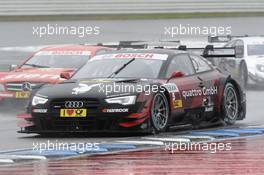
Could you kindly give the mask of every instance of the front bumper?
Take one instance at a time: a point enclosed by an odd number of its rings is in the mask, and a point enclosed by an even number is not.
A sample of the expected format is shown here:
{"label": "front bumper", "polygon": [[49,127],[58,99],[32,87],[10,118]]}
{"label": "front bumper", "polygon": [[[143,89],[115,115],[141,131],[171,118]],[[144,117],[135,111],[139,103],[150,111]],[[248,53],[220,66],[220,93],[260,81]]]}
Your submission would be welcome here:
{"label": "front bumper", "polygon": [[20,133],[66,133],[100,132],[126,132],[149,131],[150,127],[150,123],[148,119],[148,116],[144,115],[140,116],[137,116],[141,118],[128,118],[125,116],[104,116],[100,115],[83,118],[62,118],[51,116],[52,117],[45,116],[39,117],[41,116],[30,118],[28,114],[24,121],[20,121],[19,126],[21,128]]}
{"label": "front bumper", "polygon": [[[112,104],[108,104],[104,99],[82,98],[77,100],[83,102],[83,106],[81,108],[86,110],[84,117],[78,116],[65,117],[65,111],[68,115],[72,109],[68,109],[65,107],[67,101],[72,99],[57,99],[49,100],[46,104],[28,107],[28,114],[20,116],[19,118],[24,119],[24,125],[22,121],[22,123],[19,127],[21,128],[20,132],[27,133],[46,133],[59,132],[63,133],[96,132],[128,132],[149,131],[151,127],[151,123],[149,119],[149,109],[152,98],[152,96],[146,96],[143,94],[139,94],[136,103],[131,105]],[[76,98],[71,100],[76,101]],[[74,109],[78,111],[78,108]],[[64,110],[71,110],[67,111]]]}
{"label": "front bumper", "polygon": [[[48,107],[49,105],[45,106],[47,107],[47,112],[42,113],[33,112],[40,109],[39,107],[31,107],[27,110],[32,114],[27,114],[21,115],[17,118],[23,119],[25,121],[20,122],[19,127],[22,129],[18,132],[27,133],[46,133],[59,132],[63,133],[68,132],[68,133],[91,132],[109,132],[107,131],[116,132],[130,132],[145,131],[149,132],[151,125],[149,118],[149,103],[145,101],[144,102],[140,101],[142,102],[138,102],[134,105],[125,106],[121,105],[108,105],[100,103],[93,103],[93,105],[87,108],[87,112],[86,117],[61,117],[61,108]],[[106,109],[125,109],[125,112],[116,111],[114,112]],[[51,106],[53,106],[52,101]]]}

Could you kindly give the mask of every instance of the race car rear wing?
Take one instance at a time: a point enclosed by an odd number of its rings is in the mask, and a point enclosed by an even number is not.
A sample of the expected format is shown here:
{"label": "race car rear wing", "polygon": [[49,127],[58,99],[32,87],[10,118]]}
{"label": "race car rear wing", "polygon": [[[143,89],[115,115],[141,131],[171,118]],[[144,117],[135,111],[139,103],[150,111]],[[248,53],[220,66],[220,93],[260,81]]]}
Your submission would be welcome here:
{"label": "race car rear wing", "polygon": [[230,57],[241,58],[239,57],[243,52],[243,48],[239,47],[240,46],[232,47],[216,47],[213,45],[207,45],[206,47],[202,48],[194,48],[188,47],[185,45],[179,45],[178,47],[174,47],[160,46],[152,47],[155,49],[162,49],[179,50],[186,51],[188,52],[197,54],[202,56],[206,58],[217,58]]}
{"label": "race car rear wing", "polygon": [[[247,35],[222,35],[220,36],[208,36],[208,42],[211,43],[224,43],[228,42],[233,39],[236,38],[252,37],[254,36],[252,35],[253,36]],[[264,35],[257,35],[255,36],[262,37],[264,36]]]}
{"label": "race car rear wing", "polygon": [[144,43],[140,43],[144,41],[120,41],[118,42],[101,43],[98,43],[94,45],[101,46],[117,49],[118,50],[126,48],[127,49],[143,49],[147,48],[147,45]]}
{"label": "race car rear wing", "polygon": [[215,47],[212,45],[208,45],[204,48],[188,48],[188,47],[184,45],[180,45],[177,50],[182,50],[187,51],[189,52],[198,54],[206,58],[218,58],[229,57],[238,57],[239,54],[241,50],[237,47],[228,47],[230,48],[224,47]]}
{"label": "race car rear wing", "polygon": [[238,57],[242,52],[243,54],[243,50],[242,48],[234,47],[226,48],[228,47],[215,47],[212,45],[207,45],[206,47],[202,48],[190,48],[185,45],[180,45],[180,41],[178,40],[161,40],[159,41],[152,42],[148,41],[123,41],[107,43],[98,43],[93,45],[95,45],[107,47],[114,48],[118,50],[123,49],[163,49],[178,50],[182,50],[198,54],[206,58],[214,58],[233,57]]}
{"label": "race car rear wing", "polygon": [[143,41],[137,40],[139,41],[121,41],[117,42],[103,43],[98,43],[94,45],[108,47],[118,49],[116,50],[125,49],[147,49],[159,47],[165,47],[163,46],[170,47],[175,47],[175,45],[180,45],[180,41],[178,40],[168,40],[150,41]]}

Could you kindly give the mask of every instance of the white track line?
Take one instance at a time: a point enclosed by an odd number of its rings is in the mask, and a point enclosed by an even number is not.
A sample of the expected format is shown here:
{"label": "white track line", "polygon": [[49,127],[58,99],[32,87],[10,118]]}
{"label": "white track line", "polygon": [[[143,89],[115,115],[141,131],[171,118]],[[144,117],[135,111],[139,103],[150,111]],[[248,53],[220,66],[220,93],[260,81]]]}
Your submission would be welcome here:
{"label": "white track line", "polygon": [[191,140],[187,138],[165,138],[151,137],[145,137],[142,139],[153,140],[157,141],[170,142],[191,142]]}
{"label": "white track line", "polygon": [[33,159],[40,160],[44,160],[48,159],[44,156],[27,155],[2,155],[1,154],[0,159],[24,159],[29,160]]}
{"label": "white track line", "polygon": [[215,138],[211,136],[193,136],[189,135],[191,136],[187,135],[183,135],[178,137],[193,139],[203,139],[214,140]]}
{"label": "white track line", "polygon": [[0,47],[0,51],[13,51],[28,52],[33,52],[38,50],[46,46],[26,46],[24,47]]}
{"label": "white track line", "polygon": [[126,141],[118,141],[116,142],[127,143],[141,145],[157,145],[161,146],[165,144],[164,143],[160,141],[135,141],[130,140]]}
{"label": "white track line", "polygon": [[13,163],[15,162],[11,159],[0,159],[0,163]]}

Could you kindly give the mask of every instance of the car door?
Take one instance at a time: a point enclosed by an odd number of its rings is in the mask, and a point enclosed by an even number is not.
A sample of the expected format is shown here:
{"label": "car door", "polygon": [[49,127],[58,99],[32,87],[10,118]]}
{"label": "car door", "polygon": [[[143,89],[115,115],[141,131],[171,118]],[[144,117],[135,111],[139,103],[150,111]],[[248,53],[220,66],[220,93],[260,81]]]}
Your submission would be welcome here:
{"label": "car door", "polygon": [[182,110],[189,111],[187,110],[192,109],[199,108],[202,104],[202,100],[200,96],[201,90],[200,86],[199,86],[201,81],[199,80],[195,74],[195,71],[191,60],[188,54],[187,53],[183,53],[177,55],[172,58],[168,66],[168,68],[166,73],[167,79],[171,76],[173,72],[181,71],[184,75],[185,76],[170,79],[168,83],[171,83],[176,85],[179,91],[177,95],[177,93],[173,94],[172,93],[173,97],[172,101],[175,103],[174,104],[173,106],[174,110]]}
{"label": "car door", "polygon": [[219,72],[212,67],[208,61],[204,58],[200,56],[194,54],[190,54],[190,56],[192,63],[193,63],[196,74],[197,77],[200,81],[199,85],[202,91],[201,99],[202,101],[201,107],[203,107],[204,108],[206,112],[210,112],[214,110],[214,107],[218,100],[219,82]]}

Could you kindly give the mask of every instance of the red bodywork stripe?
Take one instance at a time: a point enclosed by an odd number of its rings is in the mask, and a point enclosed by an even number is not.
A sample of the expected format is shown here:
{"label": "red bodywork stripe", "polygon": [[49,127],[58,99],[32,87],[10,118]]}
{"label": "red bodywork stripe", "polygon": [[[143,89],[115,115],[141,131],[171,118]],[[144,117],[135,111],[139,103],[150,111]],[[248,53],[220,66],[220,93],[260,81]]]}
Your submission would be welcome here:
{"label": "red bodywork stripe", "polygon": [[144,118],[130,122],[127,122],[119,123],[120,126],[128,128],[128,127],[132,127],[140,124],[144,122],[148,117],[146,117]]}
{"label": "red bodywork stripe", "polygon": [[25,113],[19,113],[21,114],[17,114],[16,117],[17,118],[24,119],[28,119],[32,118],[31,114]]}
{"label": "red bodywork stripe", "polygon": [[18,122],[17,121],[17,126],[21,128],[30,127],[28,126],[33,126],[34,124],[35,123],[28,121],[22,120]]}
{"label": "red bodywork stripe", "polygon": [[142,112],[140,113],[133,113],[126,117],[124,118],[134,118],[138,119],[148,116],[149,112],[149,109],[148,108],[144,108]]}
{"label": "red bodywork stripe", "polygon": [[124,117],[127,118],[129,118],[134,119],[132,118],[136,119],[134,121],[119,123],[120,126],[128,128],[128,127],[132,127],[143,123],[145,120],[149,118],[149,114],[150,108],[152,102],[152,98],[149,98],[142,111],[143,112],[137,113],[133,113],[128,116]]}

